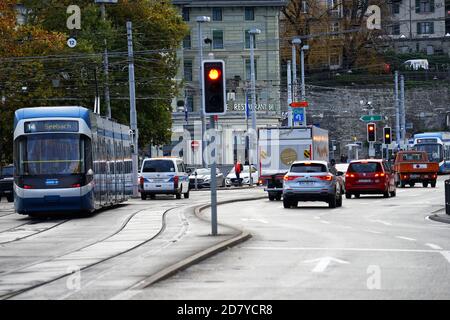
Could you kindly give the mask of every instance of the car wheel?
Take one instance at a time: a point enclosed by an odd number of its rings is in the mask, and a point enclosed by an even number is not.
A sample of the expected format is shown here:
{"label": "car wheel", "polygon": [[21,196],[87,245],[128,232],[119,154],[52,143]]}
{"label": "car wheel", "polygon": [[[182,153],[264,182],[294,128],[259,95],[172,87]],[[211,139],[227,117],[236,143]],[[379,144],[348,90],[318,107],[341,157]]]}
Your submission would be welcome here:
{"label": "car wheel", "polygon": [[14,202],[14,195],[11,195],[7,196],[7,201],[10,202]]}
{"label": "car wheel", "polygon": [[336,208],[337,206],[337,202],[336,195],[332,195],[329,199],[328,202],[329,208]]}
{"label": "car wheel", "polygon": [[346,199],[351,199],[351,195],[352,197],[351,193],[346,193],[345,195]]}
{"label": "car wheel", "polygon": [[424,188],[427,188],[428,186],[428,182],[423,182],[422,184]]}
{"label": "car wheel", "polygon": [[284,208],[291,208],[291,201],[288,200],[284,198],[283,200],[283,204]]}
{"label": "car wheel", "polygon": [[270,194],[269,193],[269,197],[268,195],[270,201],[274,201],[275,200],[275,196]]}
{"label": "car wheel", "polygon": [[436,181],[432,181],[431,183],[431,187],[434,188],[436,187]]}
{"label": "car wheel", "polygon": [[146,194],[141,192],[141,200],[146,200],[147,199],[147,195]]}

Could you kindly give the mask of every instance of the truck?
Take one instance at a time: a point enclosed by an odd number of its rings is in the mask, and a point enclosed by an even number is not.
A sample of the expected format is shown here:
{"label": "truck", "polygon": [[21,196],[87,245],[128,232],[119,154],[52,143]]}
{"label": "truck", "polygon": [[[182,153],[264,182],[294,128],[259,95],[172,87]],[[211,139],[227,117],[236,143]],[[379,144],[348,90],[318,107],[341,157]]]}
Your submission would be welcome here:
{"label": "truck", "polygon": [[433,189],[436,185],[437,174],[439,170],[439,164],[435,162],[430,162],[426,151],[399,151],[396,156],[393,168],[396,175],[396,181],[398,186],[404,188],[408,183],[410,187],[414,187],[415,183],[422,183],[423,187],[428,187],[429,183]]}
{"label": "truck", "polygon": [[293,162],[299,160],[318,160],[329,161],[329,152],[328,131],[316,126],[304,126],[302,127],[274,127],[260,128],[258,131],[259,178],[258,184],[266,186],[264,190],[268,192],[269,201],[281,200],[283,189],[283,179]]}

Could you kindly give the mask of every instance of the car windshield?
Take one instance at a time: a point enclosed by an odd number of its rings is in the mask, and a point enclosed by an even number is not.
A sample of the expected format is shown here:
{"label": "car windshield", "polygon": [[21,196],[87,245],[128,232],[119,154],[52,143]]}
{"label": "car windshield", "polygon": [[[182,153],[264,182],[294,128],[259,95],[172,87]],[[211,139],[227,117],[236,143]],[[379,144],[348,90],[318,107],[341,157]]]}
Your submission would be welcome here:
{"label": "car windshield", "polygon": [[197,169],[196,171],[198,175],[206,175],[210,174],[210,169]]}
{"label": "car windshield", "polygon": [[298,164],[293,164],[291,167],[290,172],[299,173],[306,173],[323,172],[327,172],[327,168],[324,164],[316,163],[300,163]]}
{"label": "car windshield", "polygon": [[153,172],[175,172],[175,167],[173,161],[169,160],[146,160],[144,163],[143,167],[142,172],[152,173]]}
{"label": "car windshield", "polygon": [[13,168],[12,166],[10,167],[6,167],[2,168],[1,173],[2,176],[13,176]]}
{"label": "car windshield", "polygon": [[422,154],[420,153],[406,153],[402,155],[403,162],[404,161],[418,161],[422,160]]}
{"label": "car windshield", "polygon": [[352,163],[349,165],[348,172],[367,173],[372,173],[376,172],[381,171],[381,164],[377,162],[368,162],[364,163],[360,162],[361,163]]}

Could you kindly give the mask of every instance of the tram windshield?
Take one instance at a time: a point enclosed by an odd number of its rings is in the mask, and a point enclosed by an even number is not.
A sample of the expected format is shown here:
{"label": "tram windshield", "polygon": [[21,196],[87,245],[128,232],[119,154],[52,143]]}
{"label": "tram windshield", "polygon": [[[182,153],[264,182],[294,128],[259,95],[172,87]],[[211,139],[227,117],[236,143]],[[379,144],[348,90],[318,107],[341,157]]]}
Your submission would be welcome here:
{"label": "tram windshield", "polygon": [[85,164],[84,160],[85,148],[85,140],[88,138],[82,138],[77,134],[70,134],[64,133],[62,134],[39,134],[23,136],[16,140],[16,148],[17,169],[19,175],[79,174],[85,172]]}
{"label": "tram windshield", "polygon": [[443,161],[443,157],[442,146],[439,144],[417,144],[419,145],[415,145],[414,149],[418,151],[425,151],[428,153],[428,157],[431,162],[441,162]]}

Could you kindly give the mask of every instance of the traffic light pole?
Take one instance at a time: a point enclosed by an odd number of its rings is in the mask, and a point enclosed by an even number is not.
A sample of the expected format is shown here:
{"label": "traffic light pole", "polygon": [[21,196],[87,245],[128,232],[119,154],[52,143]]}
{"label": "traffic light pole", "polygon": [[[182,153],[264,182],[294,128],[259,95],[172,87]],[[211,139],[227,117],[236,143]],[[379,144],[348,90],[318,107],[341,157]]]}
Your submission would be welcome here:
{"label": "traffic light pole", "polygon": [[[210,181],[211,191],[211,219],[212,235],[215,236],[218,234],[217,219],[217,189],[216,166],[216,161],[217,151],[215,147],[213,151],[214,152],[213,159],[214,159],[211,164],[211,171],[210,175],[211,179]],[[215,120],[214,116],[210,116],[210,120],[211,128],[215,129]]]}

